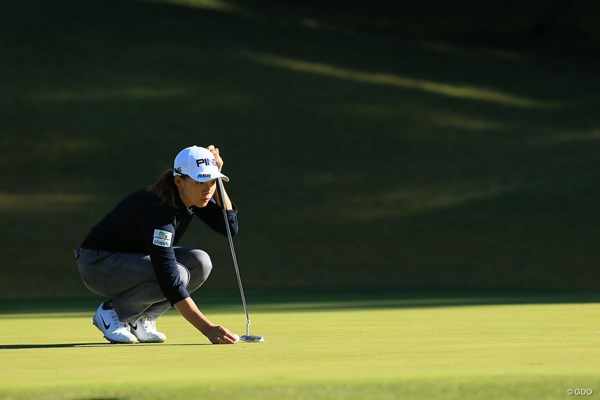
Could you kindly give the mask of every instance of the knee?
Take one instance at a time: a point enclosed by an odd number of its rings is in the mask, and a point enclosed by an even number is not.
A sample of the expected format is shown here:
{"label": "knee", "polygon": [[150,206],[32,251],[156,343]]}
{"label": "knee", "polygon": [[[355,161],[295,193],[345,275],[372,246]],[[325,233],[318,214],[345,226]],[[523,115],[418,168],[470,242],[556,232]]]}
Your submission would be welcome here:
{"label": "knee", "polygon": [[190,281],[187,287],[190,293],[197,289],[207,280],[212,268],[212,263],[208,254],[201,250],[194,249],[188,254],[189,258],[187,260],[188,264],[186,265],[189,269],[190,275]]}
{"label": "knee", "polygon": [[208,277],[212,269],[212,262],[209,255],[205,251],[197,249],[190,250],[190,255],[192,259],[192,263],[188,267],[193,275],[197,275],[201,276],[203,281]]}

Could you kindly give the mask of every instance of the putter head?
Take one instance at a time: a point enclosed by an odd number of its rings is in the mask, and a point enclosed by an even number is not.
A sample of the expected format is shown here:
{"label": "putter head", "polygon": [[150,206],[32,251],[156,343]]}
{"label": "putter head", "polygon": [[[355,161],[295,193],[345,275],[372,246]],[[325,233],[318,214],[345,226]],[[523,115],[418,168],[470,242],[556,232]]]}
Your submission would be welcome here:
{"label": "putter head", "polygon": [[264,338],[262,336],[250,335],[244,335],[240,337],[240,341],[241,340],[248,343],[255,343],[264,342]]}

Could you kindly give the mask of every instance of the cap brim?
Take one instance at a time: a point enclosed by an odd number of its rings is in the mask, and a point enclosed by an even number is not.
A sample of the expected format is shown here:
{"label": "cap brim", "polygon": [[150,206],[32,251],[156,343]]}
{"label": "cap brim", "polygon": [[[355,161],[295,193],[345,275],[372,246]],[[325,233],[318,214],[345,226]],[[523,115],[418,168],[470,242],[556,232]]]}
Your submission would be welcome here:
{"label": "cap brim", "polygon": [[202,183],[211,181],[220,178],[225,182],[229,182],[229,178],[223,174],[219,173],[215,174],[200,174],[200,176],[196,177],[190,177],[194,180],[198,182],[202,182]]}

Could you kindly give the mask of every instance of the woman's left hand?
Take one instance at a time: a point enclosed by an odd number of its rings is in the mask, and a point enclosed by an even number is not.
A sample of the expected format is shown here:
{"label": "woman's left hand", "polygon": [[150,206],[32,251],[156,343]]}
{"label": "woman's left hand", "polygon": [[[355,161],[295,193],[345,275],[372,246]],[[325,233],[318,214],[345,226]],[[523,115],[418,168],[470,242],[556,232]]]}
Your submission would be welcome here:
{"label": "woman's left hand", "polygon": [[215,157],[219,170],[220,171],[221,171],[224,163],[219,153],[219,149],[217,148],[213,145],[211,145],[207,146],[207,148]]}

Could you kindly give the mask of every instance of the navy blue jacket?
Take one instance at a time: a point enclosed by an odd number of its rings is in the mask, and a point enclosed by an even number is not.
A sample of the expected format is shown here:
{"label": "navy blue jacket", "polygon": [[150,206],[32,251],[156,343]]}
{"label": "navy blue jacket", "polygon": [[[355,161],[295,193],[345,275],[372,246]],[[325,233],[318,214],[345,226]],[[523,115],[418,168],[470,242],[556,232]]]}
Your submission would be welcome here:
{"label": "navy blue jacket", "polygon": [[[91,230],[81,245],[82,248],[113,252],[140,253],[149,255],[159,285],[162,291],[172,305],[190,296],[188,292],[180,278],[173,248],[180,240],[194,215],[198,217],[214,230],[226,236],[226,230],[222,210],[213,199],[203,208],[192,206],[189,210],[179,199],[179,205],[175,209],[168,205],[161,205],[158,199],[146,189],[141,189],[127,196],[95,226]],[[238,230],[237,210],[227,210],[227,216],[232,235],[237,234]]]}

